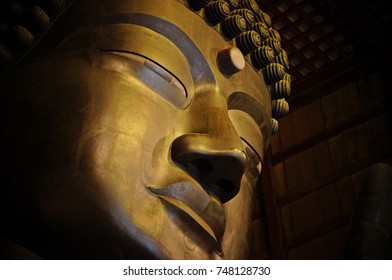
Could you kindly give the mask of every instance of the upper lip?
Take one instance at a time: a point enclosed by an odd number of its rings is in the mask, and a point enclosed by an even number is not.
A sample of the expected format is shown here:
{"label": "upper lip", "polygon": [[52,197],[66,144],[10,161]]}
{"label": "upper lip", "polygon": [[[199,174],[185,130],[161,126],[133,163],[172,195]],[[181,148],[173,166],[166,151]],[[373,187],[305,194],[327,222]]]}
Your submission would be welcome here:
{"label": "upper lip", "polygon": [[194,220],[213,238],[214,238],[217,244],[217,249],[219,252],[220,245],[225,227],[225,218],[223,206],[216,197],[206,192],[202,187],[190,182],[177,182],[163,188],[149,187],[147,188],[154,194],[180,209],[190,216]]}

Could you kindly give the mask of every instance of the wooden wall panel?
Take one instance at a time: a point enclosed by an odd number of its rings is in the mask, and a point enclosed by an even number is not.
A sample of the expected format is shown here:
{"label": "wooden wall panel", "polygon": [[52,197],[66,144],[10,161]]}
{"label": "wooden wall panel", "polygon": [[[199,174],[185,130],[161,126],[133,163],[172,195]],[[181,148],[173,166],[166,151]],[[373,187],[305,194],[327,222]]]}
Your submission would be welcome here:
{"label": "wooden wall panel", "polygon": [[385,161],[392,163],[392,139],[390,115],[384,103],[382,82],[380,73],[367,73],[331,92],[309,102],[298,102],[303,105],[285,116],[281,122],[280,131],[272,142],[272,155],[271,160],[278,205],[279,218],[282,224],[282,245],[289,259],[343,259],[348,227],[358,193],[360,193],[364,170],[373,163]]}

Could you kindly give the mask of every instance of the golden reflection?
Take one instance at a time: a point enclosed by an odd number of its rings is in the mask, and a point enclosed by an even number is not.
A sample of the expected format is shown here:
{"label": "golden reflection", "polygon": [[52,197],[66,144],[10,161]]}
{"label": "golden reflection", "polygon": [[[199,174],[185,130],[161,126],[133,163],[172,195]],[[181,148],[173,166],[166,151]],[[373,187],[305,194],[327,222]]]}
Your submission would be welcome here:
{"label": "golden reflection", "polygon": [[[0,201],[2,224],[0,233],[1,243],[12,249],[4,253],[4,258],[82,259],[248,259],[253,199],[257,180],[261,171],[263,156],[268,146],[271,133],[271,97],[261,72],[235,46],[236,42],[221,35],[218,27],[206,23],[202,11],[188,7],[188,1],[165,0],[103,1],[80,0],[70,2],[20,62],[1,72],[0,85],[4,99],[2,103],[2,142],[3,154],[2,179],[5,186]],[[236,22],[224,22],[227,27]]]}

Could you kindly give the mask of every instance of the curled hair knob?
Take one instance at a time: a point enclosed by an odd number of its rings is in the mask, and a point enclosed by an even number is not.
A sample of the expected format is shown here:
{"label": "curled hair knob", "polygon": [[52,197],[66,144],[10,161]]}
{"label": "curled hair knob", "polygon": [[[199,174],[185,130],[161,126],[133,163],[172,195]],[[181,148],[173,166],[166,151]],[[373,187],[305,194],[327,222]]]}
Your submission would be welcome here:
{"label": "curled hair knob", "polygon": [[239,3],[239,7],[242,8],[246,8],[257,14],[261,11],[260,10],[259,6],[255,0],[243,0]]}
{"label": "curled hair knob", "polygon": [[230,11],[230,7],[228,3],[226,1],[222,0],[219,0],[211,2],[204,8],[204,12],[207,20],[210,24],[215,25],[221,22],[229,15]]}
{"label": "curled hair knob", "polygon": [[34,43],[34,37],[29,30],[28,31],[25,27],[18,25],[17,25],[10,28],[10,48],[16,51],[16,52],[20,52],[23,51],[29,47]]}
{"label": "curled hair knob", "polygon": [[271,121],[271,135],[272,135],[276,134],[279,128],[279,124],[277,120],[272,118]]}
{"label": "curled hair knob", "polygon": [[249,27],[256,22],[254,15],[251,10],[244,8],[240,8],[242,9],[237,9],[231,12],[230,15],[240,15],[245,19],[247,26],[248,27]]}
{"label": "curled hair knob", "polygon": [[277,82],[282,79],[285,73],[284,67],[280,64],[276,63],[272,63],[263,68],[263,73],[265,80],[267,84],[272,84]]}
{"label": "curled hair knob", "polygon": [[271,37],[277,39],[279,41],[281,41],[281,37],[278,31],[272,27],[269,27],[268,30]]}
{"label": "curled hair knob", "polygon": [[271,47],[274,51],[276,56],[277,55],[280,53],[281,49],[281,45],[280,41],[274,38],[269,38],[263,41],[262,40],[262,45],[266,45]]}
{"label": "curled hair knob", "polygon": [[290,76],[287,74],[285,74],[282,80],[279,81],[273,84],[270,89],[271,91],[271,99],[279,99],[286,98],[290,95],[291,91],[291,85],[289,80],[287,80]]}
{"label": "curled hair knob", "polygon": [[229,39],[233,39],[246,30],[247,25],[245,20],[242,16],[238,15],[234,15],[230,16],[230,14],[221,24],[221,28],[223,36]]}
{"label": "curled hair knob", "polygon": [[261,41],[260,37],[257,32],[253,31],[248,31],[241,33],[236,39],[236,43],[237,47],[241,50],[244,55],[248,54],[259,47],[261,45]]}
{"label": "curled hair knob", "polygon": [[43,9],[37,6],[31,6],[25,10],[25,23],[29,30],[33,32],[33,33],[37,33],[41,31],[48,26],[50,22],[50,18],[49,17]]}
{"label": "curled hair knob", "polygon": [[259,34],[261,39],[264,40],[265,40],[270,37],[270,34],[267,26],[262,22],[256,22],[250,26],[250,30],[254,30],[255,31]]}
{"label": "curled hair knob", "polygon": [[278,63],[284,66],[286,71],[290,70],[289,69],[289,61],[287,55],[284,54],[286,53],[280,52],[279,55],[276,56],[274,60]]}
{"label": "curled hair knob", "polygon": [[282,79],[288,81],[290,84],[291,82],[291,78],[290,74],[286,73],[285,73]]}
{"label": "curled hair knob", "polygon": [[266,66],[274,61],[274,56],[275,58],[274,52],[271,47],[267,46],[262,46],[253,51],[250,55],[251,61],[254,67],[258,69],[264,68]]}
{"label": "curled hair knob", "polygon": [[272,114],[275,119],[278,119],[287,114],[288,114],[289,110],[289,105],[285,99],[278,99],[276,100],[272,100],[272,104],[271,102],[272,108]]}

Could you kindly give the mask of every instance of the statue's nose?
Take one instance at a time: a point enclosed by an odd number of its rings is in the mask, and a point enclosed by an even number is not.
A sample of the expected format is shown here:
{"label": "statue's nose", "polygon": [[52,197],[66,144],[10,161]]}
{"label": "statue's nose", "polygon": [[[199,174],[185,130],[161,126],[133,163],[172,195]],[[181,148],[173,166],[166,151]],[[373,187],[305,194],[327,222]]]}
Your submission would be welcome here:
{"label": "statue's nose", "polygon": [[246,156],[241,147],[236,148],[226,142],[223,144],[222,140],[214,139],[205,134],[187,134],[179,137],[174,140],[172,145],[171,154],[173,161],[198,181],[206,191],[218,197],[223,204],[233,198],[239,192],[241,179],[245,170]]}

